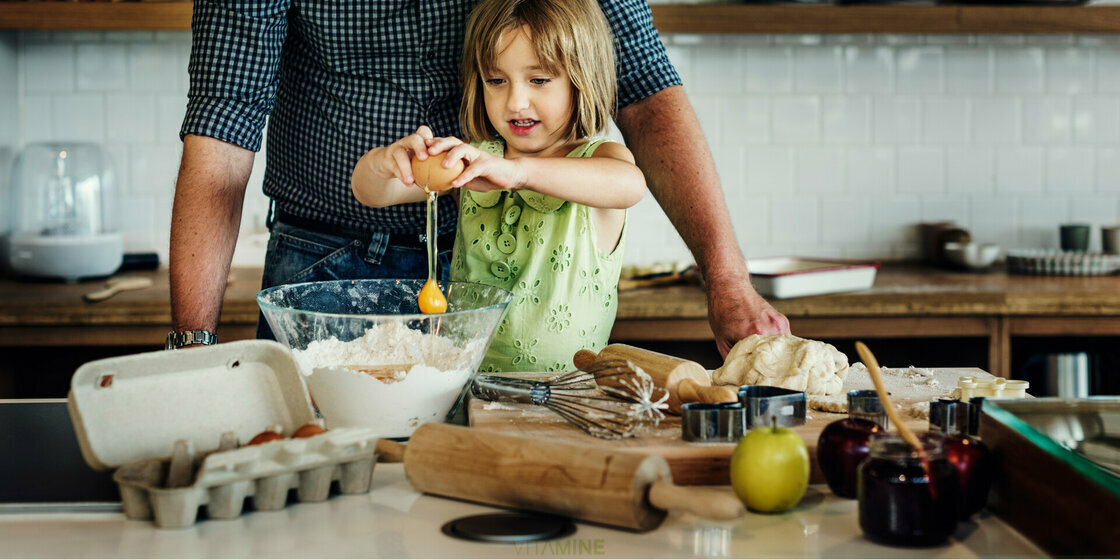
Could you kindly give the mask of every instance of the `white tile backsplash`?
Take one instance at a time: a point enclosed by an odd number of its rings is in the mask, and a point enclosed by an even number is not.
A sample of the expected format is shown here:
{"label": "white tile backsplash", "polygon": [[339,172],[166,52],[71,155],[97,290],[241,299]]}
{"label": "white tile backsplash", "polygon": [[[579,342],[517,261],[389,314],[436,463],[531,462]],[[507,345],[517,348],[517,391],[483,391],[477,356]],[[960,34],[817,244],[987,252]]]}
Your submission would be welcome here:
{"label": "white tile backsplash", "polygon": [[1049,93],[1065,95],[1072,95],[1092,93],[1094,89],[1094,62],[1093,51],[1075,47],[1046,49],[1046,86]]}
{"label": "white tile backsplash", "polygon": [[[737,239],[748,256],[791,254],[846,258],[917,258],[921,252],[916,227],[920,221],[953,220],[971,230],[974,238],[1010,247],[1057,247],[1056,224],[1077,219],[1095,224],[1093,247],[1099,247],[1099,224],[1120,222],[1120,39],[1113,35],[733,35],[671,34],[663,36],[699,117],[720,174]],[[106,143],[115,161],[124,199],[121,213],[128,251],[158,251],[166,263],[171,204],[181,145],[177,136],[186,101],[189,32],[9,32],[0,34],[0,109],[0,153],[42,140],[85,139]],[[627,262],[643,262],[688,259],[687,249],[651,195],[630,211]],[[263,257],[266,199],[261,192],[264,154],[258,154],[248,188],[239,244],[234,259],[239,264],[259,263]]]}
{"label": "white tile backsplash", "polygon": [[1120,141],[1120,97],[1114,96],[1078,96],[1074,98],[1073,111],[1073,126],[1075,143],[1116,144]]}
{"label": "white tile backsplash", "polygon": [[1095,172],[1094,168],[1095,150],[1088,146],[1062,146],[1048,149],[1046,153],[1046,177],[1045,188],[1046,192],[1065,193],[1086,193],[1093,192]]}
{"label": "white tile backsplash", "polygon": [[944,151],[941,147],[923,146],[921,147],[902,147],[898,149],[897,156],[898,175],[896,193],[938,194],[944,192]]}
{"label": "white tile backsplash", "polygon": [[77,45],[75,62],[76,76],[76,86],[78,91],[118,92],[128,89],[127,54],[127,45],[120,43],[83,43]]}
{"label": "white tile backsplash", "polygon": [[1022,100],[1023,112],[1023,142],[1030,144],[1068,144],[1072,136],[1072,100],[1068,97],[1027,97]]}

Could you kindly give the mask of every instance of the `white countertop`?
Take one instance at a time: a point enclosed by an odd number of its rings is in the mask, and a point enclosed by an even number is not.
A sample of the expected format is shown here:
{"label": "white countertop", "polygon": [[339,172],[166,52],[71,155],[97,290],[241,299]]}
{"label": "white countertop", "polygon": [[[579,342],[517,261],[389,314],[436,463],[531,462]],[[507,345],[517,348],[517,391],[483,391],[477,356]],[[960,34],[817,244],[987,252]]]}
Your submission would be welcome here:
{"label": "white countertop", "polygon": [[1045,557],[1044,553],[1002,520],[986,512],[959,526],[952,542],[940,547],[911,549],[880,546],[865,540],[858,526],[855,501],[838,499],[823,485],[812,485],[801,504],[791,512],[776,515],[748,514],[733,523],[706,522],[687,515],[671,514],[660,528],[645,534],[580,523],[573,535],[554,541],[524,544],[487,544],[455,539],[440,532],[444,523],[460,517],[503,510],[416,493],[406,481],[402,464],[378,464],[370,494],[334,496],[324,502],[293,504],[277,512],[246,512],[235,520],[204,520],[187,529],[159,530],[149,521],[127,521],[121,513],[0,513],[0,557],[191,558],[387,557],[396,558],[499,558],[582,557],[632,558],[691,557],[720,558],[766,557],[773,558],[938,558]]}

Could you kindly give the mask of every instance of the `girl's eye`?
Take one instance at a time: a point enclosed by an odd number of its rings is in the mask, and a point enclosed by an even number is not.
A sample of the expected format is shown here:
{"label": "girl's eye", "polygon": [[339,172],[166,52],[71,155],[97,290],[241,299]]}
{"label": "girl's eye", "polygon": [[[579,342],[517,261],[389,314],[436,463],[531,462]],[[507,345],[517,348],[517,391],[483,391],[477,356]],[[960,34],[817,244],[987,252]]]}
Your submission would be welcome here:
{"label": "girl's eye", "polygon": [[530,80],[530,82],[535,85],[544,85],[550,82],[552,80],[549,78],[534,78]]}
{"label": "girl's eye", "polygon": [[485,83],[491,85],[498,86],[496,85],[501,85],[503,84],[505,80],[500,78],[491,78],[485,80]]}

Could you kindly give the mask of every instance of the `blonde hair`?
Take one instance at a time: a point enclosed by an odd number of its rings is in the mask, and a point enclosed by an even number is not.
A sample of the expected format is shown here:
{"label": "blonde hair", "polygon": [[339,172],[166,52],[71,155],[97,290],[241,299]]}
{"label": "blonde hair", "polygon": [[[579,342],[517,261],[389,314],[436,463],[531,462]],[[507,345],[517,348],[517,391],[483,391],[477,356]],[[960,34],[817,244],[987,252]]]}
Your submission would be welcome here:
{"label": "blonde hair", "polygon": [[613,37],[604,15],[595,0],[482,0],[471,13],[466,29],[461,70],[463,98],[460,110],[460,127],[469,140],[493,140],[497,134],[487,117],[484,99],[484,76],[495,67],[504,34],[525,26],[529,31],[535,53],[544,71],[556,74],[567,74],[572,84],[574,114],[567,133],[568,142],[588,137],[604,132],[616,106],[616,82]]}

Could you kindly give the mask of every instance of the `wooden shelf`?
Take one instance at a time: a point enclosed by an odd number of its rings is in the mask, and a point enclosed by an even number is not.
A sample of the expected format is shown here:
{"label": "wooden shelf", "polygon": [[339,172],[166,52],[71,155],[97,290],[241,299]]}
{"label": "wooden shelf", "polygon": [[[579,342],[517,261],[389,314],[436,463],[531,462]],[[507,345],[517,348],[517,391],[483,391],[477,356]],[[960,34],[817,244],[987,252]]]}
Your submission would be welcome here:
{"label": "wooden shelf", "polygon": [[1077,6],[842,6],[797,4],[775,5],[709,5],[661,5],[653,7],[654,25],[663,33],[885,33],[912,34],[1049,33],[1120,33],[1120,6],[1085,7]]}
{"label": "wooden shelf", "polygon": [[18,2],[0,2],[0,29],[43,30],[151,31],[178,30],[190,30],[193,2]]}
{"label": "wooden shelf", "polygon": [[[660,5],[652,6],[655,26],[663,33],[895,33],[903,34],[986,33],[1120,33],[1120,6],[843,6],[792,4],[762,5],[732,4]],[[192,2],[0,2],[0,29],[47,30],[190,30]]]}

